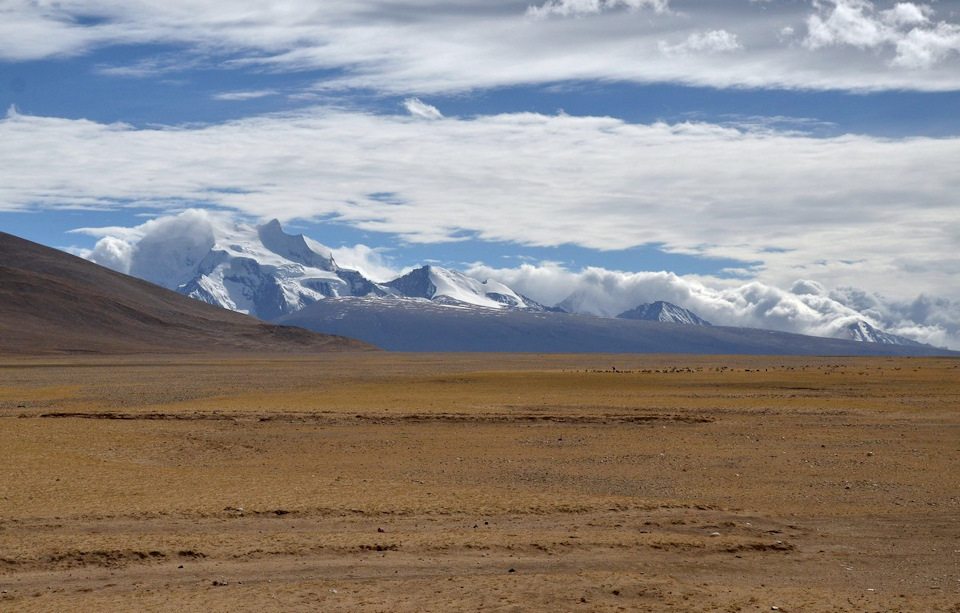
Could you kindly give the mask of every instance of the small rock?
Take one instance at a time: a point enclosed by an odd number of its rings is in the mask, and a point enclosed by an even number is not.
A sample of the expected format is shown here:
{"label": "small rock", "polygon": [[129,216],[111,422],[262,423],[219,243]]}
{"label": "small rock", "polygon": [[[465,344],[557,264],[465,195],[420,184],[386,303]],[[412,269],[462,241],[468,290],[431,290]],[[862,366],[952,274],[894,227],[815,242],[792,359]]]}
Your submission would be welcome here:
{"label": "small rock", "polygon": [[378,528],[377,531],[379,533],[383,533],[386,531],[382,528]]}
{"label": "small rock", "polygon": [[508,572],[509,573],[514,573],[517,571],[513,568],[510,568]]}
{"label": "small rock", "polygon": [[718,532],[714,532],[710,534],[710,537],[720,537],[722,533]]}

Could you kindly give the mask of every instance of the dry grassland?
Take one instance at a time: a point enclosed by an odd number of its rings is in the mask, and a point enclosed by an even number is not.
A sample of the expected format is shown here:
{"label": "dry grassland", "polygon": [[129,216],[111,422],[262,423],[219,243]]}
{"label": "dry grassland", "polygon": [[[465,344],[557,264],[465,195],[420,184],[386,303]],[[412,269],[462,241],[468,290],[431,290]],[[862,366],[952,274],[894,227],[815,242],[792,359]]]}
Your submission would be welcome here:
{"label": "dry grassland", "polygon": [[0,361],[0,611],[766,611],[821,612],[960,611],[960,361],[947,359],[878,359],[651,356],[548,356],[355,354],[307,358],[92,358]]}

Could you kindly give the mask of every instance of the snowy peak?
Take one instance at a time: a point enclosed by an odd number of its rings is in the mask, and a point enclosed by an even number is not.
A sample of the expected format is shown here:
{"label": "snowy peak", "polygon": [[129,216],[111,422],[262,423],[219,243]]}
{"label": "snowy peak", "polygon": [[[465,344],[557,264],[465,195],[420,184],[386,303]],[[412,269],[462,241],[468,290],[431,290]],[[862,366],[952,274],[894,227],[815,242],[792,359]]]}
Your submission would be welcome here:
{"label": "snowy peak", "polygon": [[280,223],[276,218],[265,224],[257,227],[258,237],[264,247],[281,258],[310,267],[328,271],[336,271],[338,268],[333,259],[331,252],[325,247],[301,234],[297,235],[286,234],[282,229]]}
{"label": "snowy peak", "polygon": [[623,319],[630,319],[702,326],[711,326],[712,324],[686,309],[665,301],[658,301],[648,304],[643,304],[631,310],[621,313],[617,317]]}
{"label": "snowy peak", "polygon": [[504,309],[545,310],[543,306],[518,294],[503,284],[490,280],[482,282],[458,272],[435,266],[424,266],[386,284],[373,283],[359,272],[338,266],[330,249],[304,235],[286,234],[277,218],[258,226],[238,222],[227,217],[198,210],[190,210],[157,223],[135,243],[127,243],[129,266],[122,271],[204,302],[264,319],[274,320],[323,299],[344,297],[407,298],[432,301],[437,304]]}
{"label": "snowy peak", "polygon": [[327,297],[386,294],[385,290],[355,271],[342,269],[336,264],[329,249],[307,237],[285,233],[276,219],[258,227],[194,211],[168,221],[164,227],[140,240],[134,249],[130,270],[131,274],[199,300],[264,319],[274,319]]}
{"label": "snowy peak", "polygon": [[862,320],[858,320],[844,327],[836,337],[840,338],[863,342],[900,345],[921,346],[922,343],[900,336],[887,333],[880,330]]}
{"label": "snowy peak", "polygon": [[525,298],[508,287],[494,280],[480,281],[459,272],[435,266],[424,266],[384,285],[403,297],[427,299],[434,302],[455,305],[469,305],[497,309],[506,308],[532,310],[543,310],[542,305]]}
{"label": "snowy peak", "polygon": [[385,286],[394,290],[396,294],[404,297],[415,298],[432,299],[436,293],[437,289],[431,280],[430,267],[425,266],[414,270],[392,281],[385,283]]}

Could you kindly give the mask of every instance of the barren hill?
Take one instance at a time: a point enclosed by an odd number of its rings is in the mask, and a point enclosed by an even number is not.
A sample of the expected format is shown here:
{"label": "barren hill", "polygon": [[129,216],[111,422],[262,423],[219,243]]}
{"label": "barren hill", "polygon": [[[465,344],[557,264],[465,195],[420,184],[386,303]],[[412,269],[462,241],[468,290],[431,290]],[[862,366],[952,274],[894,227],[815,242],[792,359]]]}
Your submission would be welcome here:
{"label": "barren hill", "polygon": [[371,350],[373,346],[349,338],[316,333],[297,328],[279,326],[191,299],[170,290],[112,271],[69,254],[0,232],[0,354],[223,352],[242,351],[295,352]]}

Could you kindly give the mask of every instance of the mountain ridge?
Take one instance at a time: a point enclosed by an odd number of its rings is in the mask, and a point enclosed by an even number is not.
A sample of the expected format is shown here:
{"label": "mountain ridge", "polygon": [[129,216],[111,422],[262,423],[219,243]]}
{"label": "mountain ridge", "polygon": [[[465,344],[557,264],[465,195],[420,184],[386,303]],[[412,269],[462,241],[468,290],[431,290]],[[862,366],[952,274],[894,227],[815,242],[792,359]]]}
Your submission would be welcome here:
{"label": "mountain ridge", "polygon": [[651,303],[642,304],[632,309],[619,314],[616,318],[652,321],[690,325],[707,326],[712,326],[712,324],[691,311],[665,301],[658,301]]}
{"label": "mountain ridge", "polygon": [[423,298],[434,302],[471,305],[489,308],[510,308],[537,311],[545,310],[544,306],[521,295],[505,285],[491,279],[480,281],[457,271],[435,266],[423,266],[382,285],[396,291],[397,295],[408,298]]}
{"label": "mountain ridge", "polygon": [[111,270],[70,254],[0,232],[0,354],[37,355],[62,353],[107,354],[152,353],[307,352],[376,349],[367,344],[353,340],[270,323],[200,302],[140,279]]}
{"label": "mountain ridge", "polygon": [[841,338],[846,338],[861,342],[889,344],[912,346],[923,346],[923,344],[905,337],[888,333],[878,329],[862,319],[844,326],[841,332]]}

